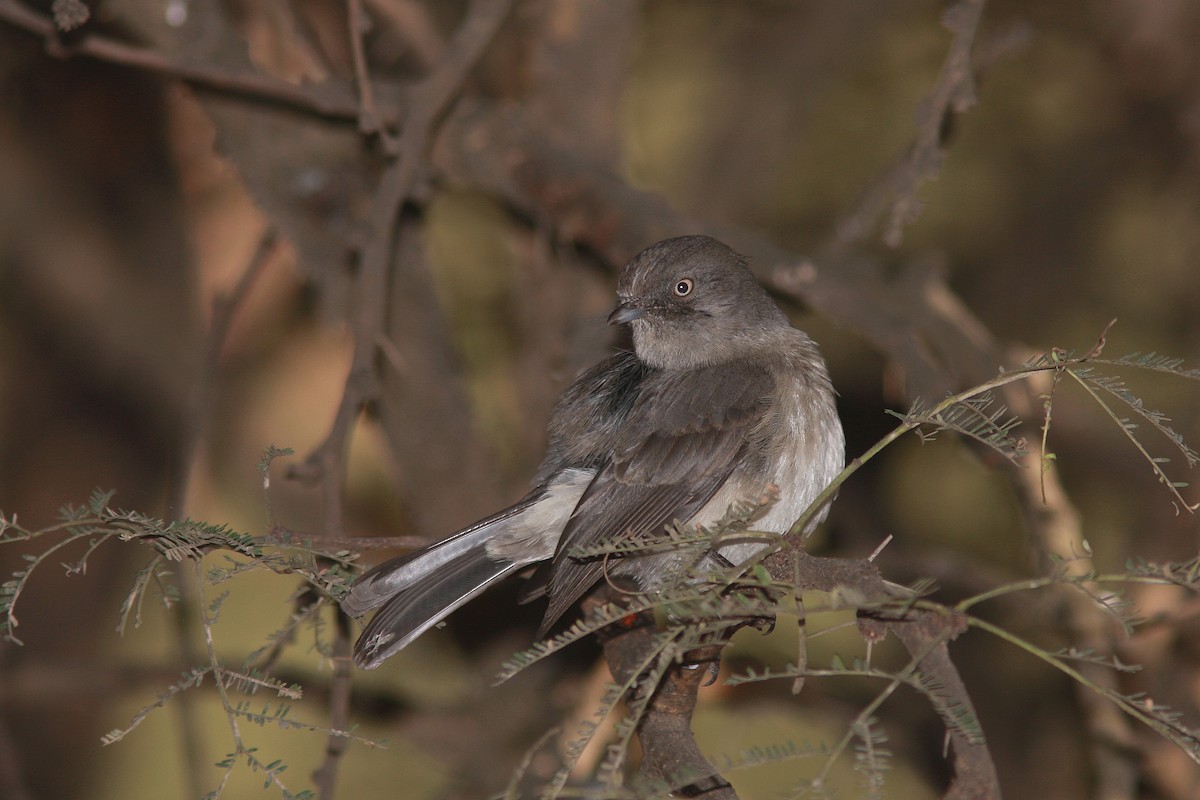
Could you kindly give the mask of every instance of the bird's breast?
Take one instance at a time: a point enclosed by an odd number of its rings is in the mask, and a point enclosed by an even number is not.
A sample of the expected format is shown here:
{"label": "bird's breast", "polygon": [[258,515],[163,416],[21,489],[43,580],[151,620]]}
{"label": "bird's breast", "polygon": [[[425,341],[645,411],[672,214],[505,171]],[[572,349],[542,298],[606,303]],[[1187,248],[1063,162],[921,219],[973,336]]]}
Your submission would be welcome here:
{"label": "bird's breast", "polygon": [[[758,531],[786,532],[843,468],[845,447],[843,432],[830,389],[824,383],[810,381],[801,373],[778,381],[763,418],[750,437],[742,463],[696,519],[700,523],[715,521],[723,515],[731,503],[760,495],[770,483],[779,488],[779,499],[753,527]],[[826,512],[822,510],[810,523],[809,530],[823,520]]]}

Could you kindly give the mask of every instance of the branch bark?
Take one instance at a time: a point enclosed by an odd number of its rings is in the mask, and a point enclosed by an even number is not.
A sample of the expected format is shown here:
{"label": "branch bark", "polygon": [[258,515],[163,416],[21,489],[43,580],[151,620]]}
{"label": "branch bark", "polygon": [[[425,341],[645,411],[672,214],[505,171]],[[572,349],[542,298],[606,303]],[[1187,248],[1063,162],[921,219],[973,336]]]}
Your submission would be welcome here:
{"label": "branch bark", "polygon": [[[718,666],[725,644],[717,644],[691,652],[687,662],[673,665],[656,687],[637,728],[642,755],[639,781],[651,787],[669,786],[678,787],[677,795],[688,797],[702,797],[706,800],[736,800],[737,796],[730,785],[700,751],[690,727],[700,685],[712,674],[708,668]],[[617,683],[634,682],[642,689],[639,671],[656,648],[653,615],[641,614],[630,627],[602,633],[603,653]],[[587,599],[588,607],[594,607],[613,599],[609,587],[605,585]]]}
{"label": "branch bark", "polygon": [[[885,620],[886,629],[894,634],[918,663],[918,670],[929,676],[941,686],[944,693],[940,710],[960,708],[962,718],[978,719],[966,686],[949,655],[948,643],[965,630],[962,621],[951,615],[938,615],[924,611],[911,611],[900,618]],[[866,603],[898,598],[898,588],[884,580],[873,563],[859,559],[841,559],[818,557],[797,549],[793,555],[794,566],[787,554],[779,553],[767,560],[766,567],[777,580],[796,581],[801,589],[827,592],[846,591],[865,599]],[[991,754],[981,735],[977,737],[969,735],[959,719],[945,718],[954,756],[954,777],[944,797],[948,800],[998,800],[1001,796],[998,778]]]}

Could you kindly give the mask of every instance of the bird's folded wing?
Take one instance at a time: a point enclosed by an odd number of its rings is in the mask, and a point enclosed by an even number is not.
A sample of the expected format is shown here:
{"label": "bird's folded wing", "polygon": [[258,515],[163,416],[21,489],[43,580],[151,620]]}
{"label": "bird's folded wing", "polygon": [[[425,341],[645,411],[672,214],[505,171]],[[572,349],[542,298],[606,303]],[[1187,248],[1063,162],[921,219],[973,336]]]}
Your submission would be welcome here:
{"label": "bird's folded wing", "polygon": [[581,547],[659,532],[672,521],[688,521],[714,496],[746,454],[746,444],[761,421],[775,383],[769,372],[757,364],[723,365],[676,374],[658,372],[647,378],[616,439],[612,458],[600,471],[584,493],[558,544],[549,585],[549,601],[540,636],[600,579],[606,566],[603,558],[579,559],[572,554]]}

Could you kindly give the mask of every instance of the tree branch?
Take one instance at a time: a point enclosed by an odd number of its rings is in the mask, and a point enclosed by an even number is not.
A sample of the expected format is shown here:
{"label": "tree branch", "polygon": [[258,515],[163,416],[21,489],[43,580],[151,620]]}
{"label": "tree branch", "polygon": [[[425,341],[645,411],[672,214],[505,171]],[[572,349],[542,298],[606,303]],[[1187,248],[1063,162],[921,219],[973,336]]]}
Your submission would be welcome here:
{"label": "tree branch", "polygon": [[916,137],[908,152],[865,192],[858,208],[838,225],[837,239],[840,246],[861,240],[872,227],[890,198],[891,206],[883,234],[884,243],[897,248],[902,240],[903,228],[917,219],[924,207],[917,195],[922,185],[936,177],[941,170],[944,159],[943,147],[953,115],[964,112],[976,102],[975,77],[971,67],[971,56],[981,18],[985,0],[961,0],[945,12],[941,20],[953,36],[947,55],[933,87],[918,107],[915,120],[917,129]]}
{"label": "tree branch", "polygon": [[129,44],[102,33],[87,32],[67,42],[62,39],[53,20],[28,8],[16,0],[0,0],[0,18],[44,39],[48,55],[62,59],[84,57],[130,67],[182,81],[196,88],[205,89],[291,109],[334,121],[358,122],[359,108],[347,86],[331,80],[317,87],[299,86],[268,75],[246,72],[234,72],[207,65],[179,63],[149,48]]}
{"label": "tree branch", "polygon": [[[937,707],[940,714],[951,708],[959,709],[963,718],[977,719],[972,701],[957,669],[949,656],[948,643],[965,629],[962,620],[952,615],[938,615],[930,612],[909,610],[901,619],[889,618],[884,622],[918,663],[916,668],[942,687],[944,702]],[[788,554],[779,553],[767,559],[765,566],[779,580],[794,581],[800,589],[826,592],[846,591],[863,598],[865,603],[899,599],[907,592],[884,580],[873,563],[858,559],[838,559],[813,556],[796,549],[794,566],[788,564]],[[953,749],[955,776],[945,796],[947,800],[980,800],[1000,797],[999,783],[990,752],[980,736],[977,740],[967,735],[959,718],[945,720]]]}
{"label": "tree branch", "polygon": [[320,478],[323,488],[325,533],[343,536],[342,482],[344,478],[343,461],[354,421],[363,407],[379,397],[378,355],[386,337],[388,286],[402,206],[416,195],[428,147],[442,116],[510,8],[512,0],[475,0],[435,70],[409,91],[410,102],[401,133],[399,152],[386,170],[373,199],[369,237],[364,247],[356,287],[355,312],[352,316],[355,347],[342,398],[329,434],[301,466],[290,471],[288,476],[312,481]]}
{"label": "tree branch", "polygon": [[[642,750],[640,780],[652,786],[678,785],[681,780],[688,782],[677,791],[681,796],[702,797],[708,800],[736,800],[737,796],[730,785],[700,751],[690,727],[699,688],[711,672],[706,667],[718,665],[725,644],[716,644],[691,652],[687,663],[673,664],[657,686],[648,689],[653,695],[637,724],[638,739]],[[635,623],[623,628],[606,629],[601,635],[604,655],[617,684],[632,683],[643,689],[638,673],[656,648],[654,615],[639,614]],[[595,608],[614,599],[611,588],[605,583],[588,597],[586,608]]]}
{"label": "tree branch", "polygon": [[[351,636],[349,617],[337,609],[332,657],[333,666],[329,702],[330,713],[327,725],[331,731],[342,732],[351,730],[350,715],[352,679]],[[327,738],[325,758],[321,766],[313,774],[319,797],[325,800],[333,800],[340,761],[349,745],[347,736],[331,734]]]}

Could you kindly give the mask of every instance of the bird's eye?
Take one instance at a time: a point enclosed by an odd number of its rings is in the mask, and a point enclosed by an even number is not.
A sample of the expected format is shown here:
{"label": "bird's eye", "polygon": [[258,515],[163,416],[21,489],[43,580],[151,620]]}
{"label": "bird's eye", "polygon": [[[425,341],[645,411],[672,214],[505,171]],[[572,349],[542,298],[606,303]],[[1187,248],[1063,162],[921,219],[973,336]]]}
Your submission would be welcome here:
{"label": "bird's eye", "polygon": [[674,285],[674,294],[680,297],[684,297],[688,295],[693,291],[694,285],[694,281],[688,278],[682,278]]}

